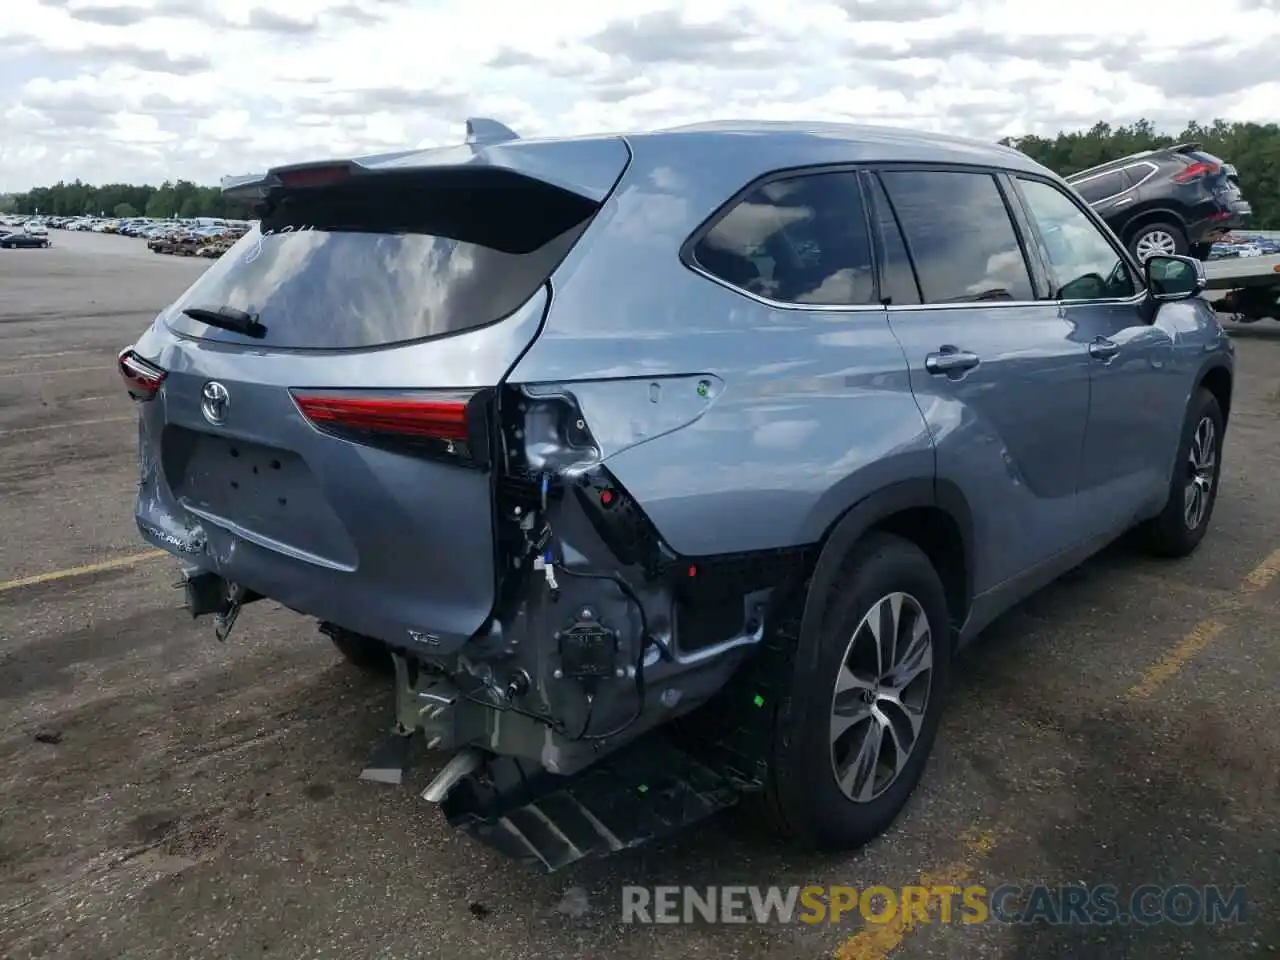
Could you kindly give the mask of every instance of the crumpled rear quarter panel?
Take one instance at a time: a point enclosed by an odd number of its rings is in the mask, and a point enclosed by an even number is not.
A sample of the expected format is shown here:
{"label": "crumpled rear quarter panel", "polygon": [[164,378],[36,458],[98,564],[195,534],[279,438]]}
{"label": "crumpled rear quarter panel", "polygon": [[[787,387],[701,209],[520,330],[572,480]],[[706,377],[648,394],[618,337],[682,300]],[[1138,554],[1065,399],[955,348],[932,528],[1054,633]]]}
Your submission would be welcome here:
{"label": "crumpled rear quarter panel", "polygon": [[[633,163],[589,232],[553,276],[554,300],[543,332],[509,377],[512,383],[535,383],[574,394],[592,431],[601,428],[604,463],[640,504],[671,547],[686,556],[733,553],[813,543],[853,503],[882,486],[906,479],[932,479],[935,467],[930,439],[910,388],[904,356],[881,309],[840,312],[779,308],[737,293],[693,272],[678,258],[681,245],[698,226],[741,187],[770,170],[819,161],[850,161],[849,144],[832,144],[824,156],[822,141],[760,140],[733,151],[694,135],[656,140],[639,137],[632,140]],[[709,384],[709,397],[686,396],[704,380]]]}

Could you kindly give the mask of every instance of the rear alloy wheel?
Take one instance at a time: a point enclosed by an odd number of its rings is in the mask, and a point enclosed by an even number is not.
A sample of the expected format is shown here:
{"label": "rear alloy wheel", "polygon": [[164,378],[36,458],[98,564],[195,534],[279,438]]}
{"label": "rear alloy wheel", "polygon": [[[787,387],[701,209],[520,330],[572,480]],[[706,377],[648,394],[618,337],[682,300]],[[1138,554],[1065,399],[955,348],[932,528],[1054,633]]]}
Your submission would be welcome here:
{"label": "rear alloy wheel", "polygon": [[831,710],[831,767],[842,793],[853,802],[866,803],[882,795],[903,771],[918,740],[931,689],[933,645],[929,621],[918,600],[908,594],[897,591],[878,600],[855,630],[836,678]]}
{"label": "rear alloy wheel", "polygon": [[884,832],[902,811],[920,779],[937,731],[950,667],[950,632],[944,588],[928,557],[910,541],[877,532],[858,544],[823,598],[819,625],[801,637],[795,656],[789,692],[777,709],[764,802],[777,831],[809,848],[840,850],[860,846]]}
{"label": "rear alloy wheel", "polygon": [[1188,248],[1186,237],[1182,230],[1170,223],[1158,222],[1145,225],[1136,231],[1130,241],[1130,250],[1140,264],[1153,255],[1186,255]]}
{"label": "rear alloy wheel", "polygon": [[1217,399],[1206,388],[1198,388],[1189,406],[1167,501],[1161,514],[1139,527],[1139,531],[1151,553],[1167,557],[1185,557],[1196,549],[1207,531],[1219,490],[1225,421]]}

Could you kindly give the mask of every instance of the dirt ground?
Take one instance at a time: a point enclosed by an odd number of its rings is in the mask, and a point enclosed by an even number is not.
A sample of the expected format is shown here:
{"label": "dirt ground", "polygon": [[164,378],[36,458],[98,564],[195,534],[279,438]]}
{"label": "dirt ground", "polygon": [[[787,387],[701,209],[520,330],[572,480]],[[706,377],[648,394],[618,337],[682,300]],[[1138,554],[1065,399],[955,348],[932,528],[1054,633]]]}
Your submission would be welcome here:
{"label": "dirt ground", "polygon": [[[1235,329],[1240,371],[1213,531],[1193,559],[1160,564],[1115,547],[1004,618],[962,660],[935,755],[909,811],[884,839],[846,858],[802,856],[778,848],[747,813],[733,810],[671,841],[545,877],[512,865],[450,828],[417,793],[444,757],[435,757],[402,788],[360,782],[356,775],[390,716],[385,688],[346,665],[308,621],[264,603],[247,608],[227,645],[182,611],[174,563],[147,550],[132,527],[136,421],[112,360],[206,264],[149,254],[138,240],[54,231],[52,250],[0,251],[0,810],[0,957],[117,958],[236,957],[645,958],[1042,958],[1280,956],[1280,734],[1275,718],[1280,592],[1280,324]],[[920,877],[983,884],[1246,885],[1250,904],[1244,922],[1224,925],[871,925],[851,917],[836,925],[623,925],[619,911],[622,884],[912,884]]]}

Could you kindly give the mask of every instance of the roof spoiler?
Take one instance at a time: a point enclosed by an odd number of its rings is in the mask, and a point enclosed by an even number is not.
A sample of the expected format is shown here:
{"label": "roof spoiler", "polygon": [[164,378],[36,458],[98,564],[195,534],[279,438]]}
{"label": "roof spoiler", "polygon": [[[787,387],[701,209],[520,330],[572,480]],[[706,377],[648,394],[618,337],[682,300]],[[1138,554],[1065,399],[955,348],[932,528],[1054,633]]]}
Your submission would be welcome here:
{"label": "roof spoiler", "polygon": [[[424,153],[420,148],[342,160],[327,160],[288,165],[260,173],[223,177],[220,184],[222,193],[230,199],[253,203],[264,199],[271,190],[282,185],[281,172],[286,170],[294,174],[307,170],[322,170],[344,167],[348,174],[366,172],[400,158]],[[519,135],[503,124],[490,118],[474,117],[466,119],[466,145],[480,147],[519,140]]]}

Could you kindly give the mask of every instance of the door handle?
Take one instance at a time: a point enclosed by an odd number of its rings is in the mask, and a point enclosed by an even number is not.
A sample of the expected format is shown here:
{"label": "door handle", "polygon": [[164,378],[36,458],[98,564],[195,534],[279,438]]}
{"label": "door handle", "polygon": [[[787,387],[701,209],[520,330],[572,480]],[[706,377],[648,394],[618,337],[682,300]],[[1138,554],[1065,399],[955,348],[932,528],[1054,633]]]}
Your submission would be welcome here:
{"label": "door handle", "polygon": [[942,346],[938,352],[928,354],[925,359],[925,370],[931,374],[947,374],[958,373],[970,370],[978,366],[980,362],[980,358],[977,354],[967,351],[960,350],[952,345]]}
{"label": "door handle", "polygon": [[1089,352],[1092,357],[1096,359],[1108,360],[1115,356],[1120,350],[1119,344],[1105,338],[1099,337],[1089,344]]}

